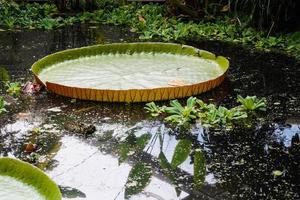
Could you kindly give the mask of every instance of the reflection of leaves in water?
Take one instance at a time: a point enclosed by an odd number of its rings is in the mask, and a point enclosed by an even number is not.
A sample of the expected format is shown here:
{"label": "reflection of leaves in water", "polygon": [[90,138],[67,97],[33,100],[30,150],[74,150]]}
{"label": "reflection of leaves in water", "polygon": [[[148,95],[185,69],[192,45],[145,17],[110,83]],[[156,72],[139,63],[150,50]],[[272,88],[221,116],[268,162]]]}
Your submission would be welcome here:
{"label": "reflection of leaves in water", "polygon": [[163,152],[160,152],[159,156],[159,160],[160,166],[162,168],[164,175],[175,185],[175,189],[178,197],[180,195],[181,191],[176,181],[176,176],[174,171],[171,165],[168,161]]}
{"label": "reflection of leaves in water", "polygon": [[148,141],[150,140],[151,136],[150,134],[144,134],[141,136],[137,138],[136,137],[134,134],[131,134],[127,136],[127,137],[123,142],[119,144],[119,164],[123,162],[127,159],[129,155],[132,155],[139,152],[143,151],[144,148]]}
{"label": "reflection of leaves in water", "polygon": [[82,191],[81,191],[75,188],[70,187],[66,186],[59,186],[61,192],[63,197],[66,198],[86,198],[85,192],[84,194]]}
{"label": "reflection of leaves in water", "polygon": [[203,153],[200,148],[195,150],[194,159],[194,183],[196,188],[199,188],[201,186],[205,179],[206,169],[205,158]]}
{"label": "reflection of leaves in water", "polygon": [[138,193],[142,191],[149,183],[152,175],[152,171],[151,166],[146,165],[145,163],[139,162],[134,165],[129,174],[127,181],[125,185],[125,197],[126,199],[133,195]]}
{"label": "reflection of leaves in water", "polygon": [[186,160],[190,153],[192,145],[192,142],[190,140],[184,139],[179,141],[175,148],[175,150],[172,158],[171,165],[173,168],[174,169],[184,162]]}

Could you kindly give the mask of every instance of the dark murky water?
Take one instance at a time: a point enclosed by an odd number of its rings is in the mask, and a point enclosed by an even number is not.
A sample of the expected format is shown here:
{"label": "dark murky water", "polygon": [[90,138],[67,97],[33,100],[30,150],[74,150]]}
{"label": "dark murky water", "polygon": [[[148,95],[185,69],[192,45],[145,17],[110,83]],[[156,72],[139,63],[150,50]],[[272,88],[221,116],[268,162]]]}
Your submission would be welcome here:
{"label": "dark murky water", "polygon": [[[193,145],[200,146],[204,150],[207,169],[204,186],[196,192],[191,186],[191,176],[194,172],[190,157],[183,163],[177,172],[179,185],[183,192],[177,197],[173,184],[161,174],[156,159],[160,152],[160,144],[156,137],[159,132],[164,132],[163,152],[170,161],[179,138],[175,135],[168,134],[169,130],[162,122],[151,120],[143,109],[144,104],[116,104],[80,101],[75,102],[70,99],[43,92],[38,96],[26,97],[16,102],[12,100],[9,113],[0,119],[0,155],[20,158],[35,163],[46,171],[62,188],[65,198],[86,199],[123,199],[124,185],[135,158],[118,166],[117,142],[131,132],[138,136],[147,133],[152,133],[152,138],[141,156],[145,162],[151,163],[156,172],[151,181],[144,191],[131,199],[293,199],[299,199],[300,183],[300,144],[299,140],[300,130],[300,66],[294,59],[281,54],[256,52],[238,46],[215,42],[188,42],[188,44],[220,54],[230,58],[231,66],[227,79],[219,88],[198,97],[204,99],[212,99],[216,102],[230,106],[236,105],[235,99],[237,94],[264,96],[268,101],[268,113],[264,116],[265,122],[254,128],[239,128],[227,133],[209,131],[198,128],[194,130]],[[82,25],[53,31],[0,32],[0,67],[5,67],[15,80],[25,81],[32,78],[29,69],[32,63],[44,56],[59,50],[100,43],[134,41],[136,37],[122,28],[107,26]],[[95,125],[97,129],[93,136],[85,137],[63,130],[62,126],[66,121],[78,119]],[[24,152],[24,144],[30,141],[38,145],[37,158]],[[274,175],[276,171],[282,172],[280,176]]]}

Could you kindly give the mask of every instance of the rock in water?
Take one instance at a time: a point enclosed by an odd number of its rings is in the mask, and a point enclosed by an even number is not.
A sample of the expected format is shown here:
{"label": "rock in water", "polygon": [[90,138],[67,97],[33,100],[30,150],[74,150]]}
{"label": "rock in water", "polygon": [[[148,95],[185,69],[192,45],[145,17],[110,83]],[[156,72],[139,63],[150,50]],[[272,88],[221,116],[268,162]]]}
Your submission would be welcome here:
{"label": "rock in water", "polygon": [[67,131],[78,134],[87,135],[94,133],[96,130],[95,126],[91,124],[88,124],[76,121],[69,121],[64,124],[64,127]]}

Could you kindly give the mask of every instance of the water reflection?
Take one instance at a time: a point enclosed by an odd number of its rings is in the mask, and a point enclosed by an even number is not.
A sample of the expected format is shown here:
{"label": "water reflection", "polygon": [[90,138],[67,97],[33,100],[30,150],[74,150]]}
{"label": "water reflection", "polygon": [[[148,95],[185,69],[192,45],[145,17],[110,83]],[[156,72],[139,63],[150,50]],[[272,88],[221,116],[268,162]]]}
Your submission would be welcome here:
{"label": "water reflection", "polygon": [[[194,147],[202,149],[206,159],[207,169],[204,183],[200,191],[196,192],[192,188],[193,162],[193,157],[192,153],[175,171],[179,179],[178,184],[183,191],[181,198],[189,199],[299,199],[300,184],[299,163],[300,158],[299,139],[299,120],[295,120],[300,112],[300,95],[299,91],[300,67],[292,58],[279,54],[250,51],[241,47],[217,42],[204,42],[190,42],[189,44],[229,57],[231,65],[227,80],[219,88],[199,96],[200,99],[210,100],[231,107],[236,104],[235,100],[237,94],[263,96],[267,97],[269,109],[263,126],[250,129],[240,128],[228,133],[219,133],[209,132],[199,127],[193,127],[191,139]],[[171,163],[174,150],[180,138],[160,121],[149,120],[143,108],[145,104],[115,104],[80,101],[73,102],[69,99],[43,92],[38,96],[34,96],[29,105],[21,110],[14,111],[6,118],[0,118],[0,155],[22,158],[24,145],[27,141],[39,142],[40,153],[44,162],[40,167],[47,167],[47,173],[57,181],[63,187],[72,187],[72,191],[64,190],[65,198],[76,197],[75,199],[99,199],[123,199],[124,192],[123,188],[130,170],[137,158],[133,158],[119,166],[118,162],[117,151],[118,142],[126,137],[126,133],[132,132],[138,137],[146,133],[152,134],[152,138],[144,150],[143,160],[151,164],[157,172],[160,168],[157,159],[161,152],[161,146],[156,136],[159,132],[164,134],[162,152]],[[33,62],[46,55],[60,50],[93,44],[109,42],[119,42],[135,40],[134,34],[123,28],[107,26],[91,25],[78,25],[53,31],[44,31],[36,30],[16,32],[0,32],[0,67],[5,67],[11,75],[12,79],[32,79],[29,69]],[[156,173],[149,186],[140,194],[131,198],[138,199],[177,199],[173,183],[161,173]],[[86,137],[66,132],[59,127],[66,120],[75,119],[96,125],[97,130],[94,135]],[[32,137],[31,130],[36,127],[40,127],[42,131],[39,137]],[[46,109],[58,107],[62,110],[57,113],[49,113]],[[280,171],[280,175],[274,176],[275,171]]]}

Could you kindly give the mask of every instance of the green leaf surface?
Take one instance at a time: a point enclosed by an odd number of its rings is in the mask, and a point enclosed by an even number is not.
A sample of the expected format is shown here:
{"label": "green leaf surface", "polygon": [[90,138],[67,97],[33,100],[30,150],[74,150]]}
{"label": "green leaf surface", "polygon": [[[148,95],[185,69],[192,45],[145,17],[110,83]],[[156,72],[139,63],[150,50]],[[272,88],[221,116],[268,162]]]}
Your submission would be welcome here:
{"label": "green leaf surface", "polygon": [[175,149],[172,159],[171,164],[172,168],[174,169],[184,162],[186,160],[190,153],[192,145],[192,142],[190,140],[184,139],[182,140],[180,140],[176,146]]}
{"label": "green leaf surface", "polygon": [[28,163],[18,160],[10,158],[0,158],[0,178],[1,180],[1,176],[8,176],[24,183],[25,184],[29,185],[36,189],[41,195],[45,197],[45,200],[60,200],[62,197],[60,191],[58,187],[46,174],[36,167],[33,166]]}
{"label": "green leaf surface", "polygon": [[224,74],[226,70],[219,64],[219,60],[209,59],[197,56],[198,50],[193,47],[169,43],[124,43],[122,44],[112,44],[93,46],[63,51],[47,56],[35,63],[32,67],[34,73],[39,76],[43,83],[49,82],[72,87],[99,89],[124,90],[133,89],[147,89],[167,87],[174,87],[178,83],[185,85],[194,84],[214,79]]}
{"label": "green leaf surface", "polygon": [[125,198],[127,199],[133,195],[137,194],[143,190],[150,182],[152,174],[152,171],[151,166],[149,166],[142,162],[139,162],[134,165],[129,174],[127,181],[125,185]]}

